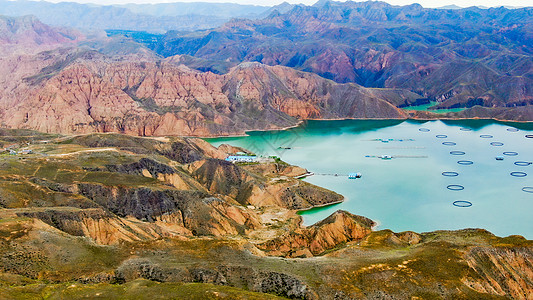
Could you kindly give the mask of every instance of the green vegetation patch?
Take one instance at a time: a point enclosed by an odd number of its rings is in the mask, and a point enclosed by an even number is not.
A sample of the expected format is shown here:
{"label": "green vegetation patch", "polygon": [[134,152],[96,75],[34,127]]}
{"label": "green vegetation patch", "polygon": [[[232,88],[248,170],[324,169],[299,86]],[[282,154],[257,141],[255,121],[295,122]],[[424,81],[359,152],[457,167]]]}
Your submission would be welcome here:
{"label": "green vegetation patch", "polygon": [[48,285],[38,284],[16,287],[4,288],[0,288],[0,297],[3,299],[146,299],[150,300],[155,299],[235,299],[263,300],[272,299],[287,299],[267,294],[257,293],[231,287],[199,283],[160,283],[147,280],[136,280],[123,285],[101,284],[86,285],[77,283]]}

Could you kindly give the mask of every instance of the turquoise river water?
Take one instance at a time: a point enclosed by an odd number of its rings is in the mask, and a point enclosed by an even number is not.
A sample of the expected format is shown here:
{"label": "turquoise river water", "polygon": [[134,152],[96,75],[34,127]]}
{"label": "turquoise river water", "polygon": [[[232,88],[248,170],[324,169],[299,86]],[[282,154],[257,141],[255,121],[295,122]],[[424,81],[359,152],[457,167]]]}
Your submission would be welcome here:
{"label": "turquoise river water", "polygon": [[[343,203],[301,212],[305,224],[310,225],[341,209],[371,218],[379,223],[378,229],[391,229],[398,232],[409,230],[420,232],[469,228],[484,228],[500,236],[518,234],[533,240],[533,164],[533,138],[525,137],[533,134],[533,124],[495,122],[486,120],[444,121],[345,120],[341,121],[309,121],[296,128],[283,131],[250,132],[244,137],[208,139],[215,146],[226,143],[246,148],[260,155],[276,155],[288,163],[301,166],[317,174],[303,180],[339,193],[346,197]],[[360,172],[363,178],[348,180],[347,173]],[[456,172],[458,176],[444,176],[442,172]],[[454,201],[469,201],[455,203],[459,205],[472,205],[468,207],[453,206]],[[381,159],[380,155],[390,155],[393,159]]]}

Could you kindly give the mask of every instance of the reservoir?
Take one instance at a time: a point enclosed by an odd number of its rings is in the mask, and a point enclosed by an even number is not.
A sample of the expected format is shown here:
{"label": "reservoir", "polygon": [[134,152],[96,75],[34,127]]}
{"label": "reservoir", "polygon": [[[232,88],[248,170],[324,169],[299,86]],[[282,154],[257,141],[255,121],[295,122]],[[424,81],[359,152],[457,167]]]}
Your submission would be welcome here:
{"label": "reservoir", "polygon": [[[484,120],[446,121],[344,120],[340,121],[307,121],[298,127],[282,131],[248,132],[248,136],[227,138],[207,139],[215,146],[225,143],[246,148],[260,155],[267,156],[274,155],[291,164],[301,166],[316,174],[302,180],[334,191],[346,197],[343,203],[301,212],[305,225],[311,225],[340,209],[371,218],[379,223],[378,229],[390,229],[397,232],[410,230],[420,232],[469,228],[484,228],[499,236],[518,234],[533,240],[533,152],[533,123],[508,123]],[[362,178],[348,179],[348,173],[360,173]]]}

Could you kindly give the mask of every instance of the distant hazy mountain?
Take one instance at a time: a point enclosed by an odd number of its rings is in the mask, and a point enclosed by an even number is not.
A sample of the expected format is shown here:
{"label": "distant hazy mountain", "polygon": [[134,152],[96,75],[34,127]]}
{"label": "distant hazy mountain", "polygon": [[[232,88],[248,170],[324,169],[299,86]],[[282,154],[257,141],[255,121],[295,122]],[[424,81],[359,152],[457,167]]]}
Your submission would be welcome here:
{"label": "distant hazy mountain", "polygon": [[283,3],[271,7],[267,10],[265,11],[261,14],[257,16],[257,19],[262,19],[269,16],[273,13],[279,13],[283,14],[286,13],[296,6],[287,2],[283,2]]}
{"label": "distant hazy mountain", "polygon": [[166,56],[185,54],[210,61],[211,66],[216,66],[215,61],[238,63],[245,61],[255,61],[270,65],[283,65],[315,73],[338,82],[353,82],[369,87],[403,88],[420,93],[433,100],[441,101],[440,107],[470,107],[475,105],[494,106],[516,106],[533,104],[533,8],[512,9],[500,8],[481,9],[476,7],[461,9],[428,9],[416,4],[405,6],[393,6],[383,2],[338,2],[324,1],[313,6],[296,5],[286,13],[272,13],[268,18],[257,20],[234,20],[217,29],[191,34],[170,32],[150,47],[160,54]]}
{"label": "distant hazy mountain", "polygon": [[142,14],[146,14],[156,16],[172,16],[195,15],[213,16],[230,19],[236,17],[253,17],[261,14],[270,9],[270,7],[253,5],[244,5],[232,3],[219,3],[197,2],[183,3],[185,2],[175,2],[171,3],[141,4],[133,4],[117,5],[117,7],[124,7],[135,13]]}
{"label": "distant hazy mountain", "polygon": [[[78,32],[74,30],[62,28],[53,28],[40,22],[35,16],[13,17],[0,16],[0,51],[1,59],[13,54],[30,54],[54,48],[60,45],[74,44],[83,39],[82,35]],[[5,72],[8,76],[12,75],[13,70]]]}
{"label": "distant hazy mountain", "polygon": [[439,9],[462,9],[463,7],[458,6],[454,4],[450,5],[448,5],[440,7],[437,8]]}
{"label": "distant hazy mountain", "polygon": [[259,14],[269,9],[270,7],[230,4],[192,3],[176,3],[148,5],[102,6],[90,4],[82,4],[70,2],[53,3],[42,1],[28,1],[24,0],[16,1],[0,0],[0,15],[16,16],[35,15],[44,23],[56,26],[66,26],[87,29],[115,29],[157,32],[163,33],[169,30],[189,31],[212,28],[219,26],[233,17],[252,16]]}

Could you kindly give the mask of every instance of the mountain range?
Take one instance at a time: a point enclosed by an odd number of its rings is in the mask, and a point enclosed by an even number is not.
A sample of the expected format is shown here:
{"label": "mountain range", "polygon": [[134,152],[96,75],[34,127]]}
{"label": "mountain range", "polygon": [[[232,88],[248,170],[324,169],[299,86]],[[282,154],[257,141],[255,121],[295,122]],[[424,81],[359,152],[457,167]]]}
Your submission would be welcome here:
{"label": "mountain range", "polygon": [[[113,131],[139,135],[175,135],[208,136],[242,134],[246,131],[284,128],[296,125],[304,119],[375,118],[493,118],[525,121],[532,120],[532,66],[530,28],[531,9],[479,9],[445,10],[425,9],[418,6],[397,7],[379,2],[353,3],[322,2],[312,6],[293,6],[284,14],[274,11],[266,18],[259,20],[235,19],[216,29],[189,33],[170,31],[163,35],[117,30],[110,36],[43,24],[35,17],[3,17],[0,30],[0,49],[5,55],[0,61],[3,72],[0,76],[0,121],[3,126],[14,128],[29,128],[47,132],[80,133]],[[437,114],[407,111],[399,108],[426,103],[437,101],[436,108],[472,108],[459,113]],[[461,30],[456,27],[464,19]]]}
{"label": "mountain range", "polygon": [[381,2],[336,2],[324,1],[321,5],[309,6],[298,5],[285,13],[273,12],[266,18],[258,20],[233,20],[218,28],[193,34],[169,32],[160,38],[158,43],[150,45],[151,49],[164,56],[185,54],[215,62],[232,62],[255,61],[270,65],[282,65],[317,74],[341,83],[352,82],[368,87],[387,88],[402,88],[418,93],[431,100],[439,101],[437,108],[469,107],[480,105],[489,107],[529,105],[533,103],[532,88],[533,8],[510,9],[500,8],[480,9],[475,7],[463,9],[427,9],[415,4],[408,6],[394,6]]}
{"label": "mountain range", "polygon": [[62,2],[56,3],[41,1],[22,0],[18,1],[0,0],[0,15],[15,16],[34,15],[47,24],[55,26],[65,26],[88,30],[116,29],[145,31],[163,33],[169,30],[191,31],[217,27],[236,17],[256,17],[268,11],[271,7],[222,3],[218,4],[206,3],[176,3],[154,4],[100,5],[75,3],[76,2]]}

